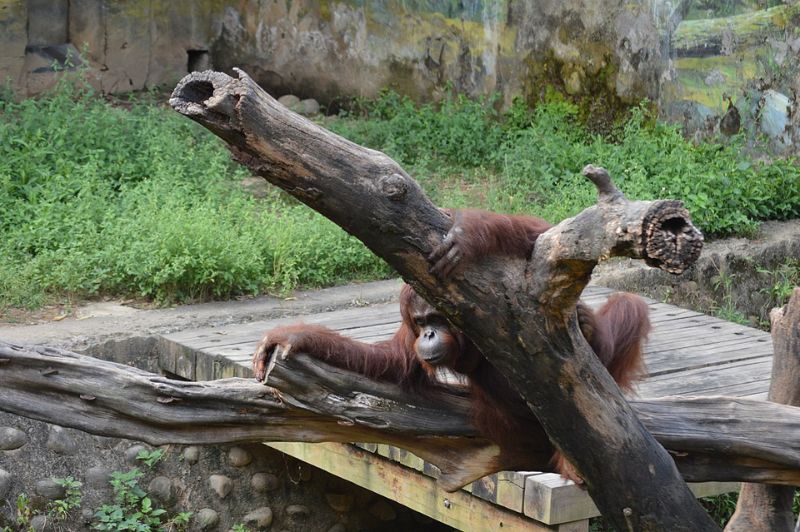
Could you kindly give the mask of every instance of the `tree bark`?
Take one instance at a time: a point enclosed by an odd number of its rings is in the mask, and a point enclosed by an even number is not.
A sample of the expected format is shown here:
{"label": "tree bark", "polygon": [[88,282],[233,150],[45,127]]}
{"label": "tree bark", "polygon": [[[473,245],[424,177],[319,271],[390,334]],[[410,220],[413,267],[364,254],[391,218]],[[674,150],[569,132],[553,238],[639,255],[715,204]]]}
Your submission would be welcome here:
{"label": "tree bark", "polygon": [[[787,305],[781,309],[774,309],[771,314],[772,335],[774,348],[773,363],[768,401],[800,407],[800,288],[795,288]],[[786,486],[770,486],[758,484],[744,483],[741,489],[736,511],[725,528],[726,532],[792,532],[795,521],[792,506],[795,488]]]}
{"label": "tree bark", "polygon": [[391,265],[421,294],[467,335],[525,399],[557,447],[576,468],[604,517],[620,530],[713,530],[717,527],[690,493],[669,455],[645,429],[579,331],[574,308],[597,260],[611,256],[639,258],[673,273],[684,270],[699,255],[702,239],[677,201],[628,202],[600,169],[587,168],[587,175],[600,190],[600,203],[540,236],[531,261],[489,258],[453,280],[442,282],[430,275],[427,257],[452,224],[446,215],[427,199],[416,182],[386,155],[348,142],[282,107],[239,69],[237,79],[215,72],[193,73],[181,80],[169,101],[174,109],[197,121],[228,142],[236,159],[343,227]]}
{"label": "tree bark", "polygon": [[[464,390],[446,385],[423,397],[411,395],[394,385],[371,381],[298,353],[286,359],[277,359],[266,386],[248,379],[229,379],[207,382],[189,382],[173,380],[128,366],[48,347],[23,347],[0,342],[0,410],[101,435],[134,439],[153,444],[205,444],[262,441],[320,441],[388,443],[411,451],[441,469],[440,483],[450,492],[472,481],[509,467],[499,459],[498,447],[476,436]],[[631,401],[642,422],[671,453],[684,477],[689,481],[746,480],[784,484],[800,484],[800,409],[768,404],[763,401],[720,397],[676,398]],[[552,445],[545,439],[531,451],[525,470],[549,471]]]}

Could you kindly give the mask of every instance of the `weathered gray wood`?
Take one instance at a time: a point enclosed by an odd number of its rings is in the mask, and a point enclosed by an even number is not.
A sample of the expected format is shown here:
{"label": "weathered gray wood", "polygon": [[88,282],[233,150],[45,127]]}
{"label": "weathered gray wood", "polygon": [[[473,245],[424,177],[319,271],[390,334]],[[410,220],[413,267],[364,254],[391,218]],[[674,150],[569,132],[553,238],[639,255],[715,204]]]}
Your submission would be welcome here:
{"label": "weathered gray wood", "polygon": [[[383,443],[408,450],[441,468],[441,485],[450,491],[481,477],[508,467],[497,459],[497,448],[475,437],[464,395],[457,389],[445,388],[426,397],[412,397],[393,386],[369,381],[360,376],[333,368],[300,354],[278,362],[270,376],[272,389],[243,378],[206,382],[174,381],[126,366],[50,348],[24,348],[0,342],[0,408],[5,411],[98,434],[142,440],[154,444],[177,443],[211,443],[245,441],[361,441]],[[671,451],[682,474],[689,480],[753,480],[788,484],[800,482],[800,408],[722,397],[718,398],[666,398],[631,402],[648,429]],[[528,470],[548,470],[552,449],[546,440],[538,450],[532,449]]]}
{"label": "weathered gray wood", "polygon": [[648,264],[677,274],[699,257],[703,239],[678,201],[628,202],[602,169],[587,167],[584,172],[600,192],[598,205],[540,235],[531,261],[488,258],[467,269],[463,277],[442,282],[431,275],[427,258],[453,223],[425,197],[417,183],[386,155],[355,145],[286,110],[239,69],[237,79],[216,72],[192,73],[179,83],[169,101],[173,108],[205,126],[226,141],[239,161],[343,227],[391,265],[471,339],[530,406],[557,447],[576,468],[604,516],[619,529],[707,530],[716,528],[683,483],[670,457],[645,430],[581,335],[575,315],[575,304],[598,260],[612,255],[643,259]]}
{"label": "weathered gray wood", "polygon": [[[774,309],[771,315],[774,356],[768,400],[773,402],[796,406],[800,406],[800,287],[794,289],[791,299],[783,309]],[[792,510],[794,487],[773,486],[745,483],[741,489],[736,511],[725,529],[729,532],[791,532],[795,522]]]}
{"label": "weathered gray wood", "polygon": [[639,387],[640,393],[647,397],[659,397],[670,394],[681,395],[707,395],[712,394],[719,395],[723,394],[738,395],[735,389],[754,382],[761,382],[765,390],[768,388],[768,374],[771,363],[770,357],[763,357],[724,365],[700,368],[681,372],[680,379],[673,379],[670,374],[659,375],[645,381]]}
{"label": "weathered gray wood", "polygon": [[[300,354],[276,365],[272,378],[283,391],[268,387],[249,379],[229,379],[206,382],[176,381],[126,366],[48,347],[24,347],[0,342],[0,410],[101,435],[134,439],[158,445],[169,443],[212,443],[254,441],[370,441],[387,443],[408,449],[439,467],[443,473],[473,476],[493,467],[497,447],[477,437],[471,424],[468,404],[463,395],[446,390],[423,397],[409,395],[395,386],[366,380],[357,375],[319,364]],[[536,458],[534,452],[531,459],[546,468],[550,450]]]}

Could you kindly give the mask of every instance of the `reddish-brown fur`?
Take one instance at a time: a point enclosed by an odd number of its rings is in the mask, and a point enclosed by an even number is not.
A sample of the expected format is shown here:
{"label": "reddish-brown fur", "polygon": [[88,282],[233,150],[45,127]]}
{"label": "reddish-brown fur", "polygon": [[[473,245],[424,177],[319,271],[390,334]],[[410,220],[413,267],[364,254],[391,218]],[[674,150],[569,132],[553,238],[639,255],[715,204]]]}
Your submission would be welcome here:
{"label": "reddish-brown fur", "polygon": [[361,374],[371,379],[399,384],[410,390],[421,391],[434,385],[434,381],[415,355],[414,348],[415,337],[412,331],[404,322],[390,340],[369,344],[348,338],[322,326],[302,323],[276,328],[268,331],[258,345],[253,358],[254,373],[257,380],[263,381],[265,377],[267,361],[273,349],[279,346],[298,352],[309,354],[329,364]]}
{"label": "reddish-brown fur", "polygon": [[[302,324],[279,328],[268,332],[257,348],[253,361],[256,378],[263,381],[269,355],[276,346],[310,354],[333,365],[360,373],[370,378],[397,383],[411,390],[423,391],[435,385],[434,366],[447,367],[468,377],[473,405],[474,422],[480,433],[501,447],[506,466],[516,461],[524,467],[526,449],[546,436],[541,426],[525,402],[465,335],[451,327],[438,312],[413,291],[410,286],[404,285],[400,298],[402,324],[391,340],[375,344],[367,344],[344,337],[324,327]],[[537,237],[551,226],[546,221],[532,217],[503,215],[474,210],[450,211],[455,223],[441,246],[431,255],[432,272],[447,277],[460,267],[488,254],[500,254],[527,257],[531,254]],[[639,297],[631,294],[614,294],[596,313],[583,304],[578,304],[578,319],[582,332],[601,361],[621,388],[629,391],[635,380],[643,376],[642,345],[650,329],[647,304]],[[555,470],[580,483],[580,477],[557,452],[553,459]]]}

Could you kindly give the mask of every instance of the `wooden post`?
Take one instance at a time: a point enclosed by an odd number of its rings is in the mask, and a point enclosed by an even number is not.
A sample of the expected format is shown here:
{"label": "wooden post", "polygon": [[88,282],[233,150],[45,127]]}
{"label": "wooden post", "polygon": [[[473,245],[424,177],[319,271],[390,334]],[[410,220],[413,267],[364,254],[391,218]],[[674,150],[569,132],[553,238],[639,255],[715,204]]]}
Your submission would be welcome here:
{"label": "wooden post", "polygon": [[[796,287],[787,305],[781,309],[774,309],[770,315],[774,352],[772,372],[768,400],[777,403],[800,406],[800,287]],[[795,488],[790,486],[776,486],[760,484],[744,483],[741,489],[735,513],[725,528],[726,532],[791,532],[795,526],[792,505]],[[800,518],[794,531],[800,530]]]}

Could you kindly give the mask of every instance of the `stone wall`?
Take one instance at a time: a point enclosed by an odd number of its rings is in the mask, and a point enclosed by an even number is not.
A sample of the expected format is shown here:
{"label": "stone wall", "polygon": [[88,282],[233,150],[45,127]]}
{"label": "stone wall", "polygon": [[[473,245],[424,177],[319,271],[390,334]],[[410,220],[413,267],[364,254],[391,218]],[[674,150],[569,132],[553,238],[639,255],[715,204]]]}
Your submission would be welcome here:
{"label": "stone wall", "polygon": [[[741,130],[769,136],[780,151],[790,150],[799,134],[795,95],[800,89],[800,4],[779,2],[710,0],[706,2],[673,2],[666,0],[463,0],[365,1],[257,0],[201,0],[190,2],[147,0],[0,0],[0,79],[9,78],[18,94],[33,95],[53,84],[51,66],[82,50],[89,64],[92,82],[106,92],[122,92],[163,85],[170,87],[188,71],[214,67],[222,71],[238,65],[276,96],[290,93],[315,98],[334,110],[342,98],[373,95],[387,86],[421,100],[438,99],[449,87],[472,96],[500,92],[504,104],[519,95],[533,103],[553,89],[578,102],[587,118],[605,123],[626,107],[645,98],[658,103],[664,117],[682,123],[689,134],[732,134]],[[731,106],[739,119],[719,124]]]}
{"label": "stone wall", "polygon": [[[102,504],[113,504],[114,496],[109,480],[113,471],[125,472],[136,466],[145,473],[139,484],[150,496],[156,508],[164,508],[171,517],[181,511],[192,511],[189,530],[227,531],[235,524],[244,524],[251,531],[262,530],[343,532],[353,530],[405,531],[413,528],[420,530],[448,530],[450,529],[402,506],[263,445],[221,446],[208,447],[178,446],[163,447],[166,456],[151,469],[135,457],[143,449],[153,451],[151,447],[136,442],[91,436],[81,432],[0,413],[0,529],[7,526],[16,531],[17,499],[23,493],[29,497],[33,530],[90,530],[94,514]],[[81,482],[82,505],[70,513],[66,520],[57,520],[47,505],[65,498],[65,490],[54,481],[70,476]]]}

